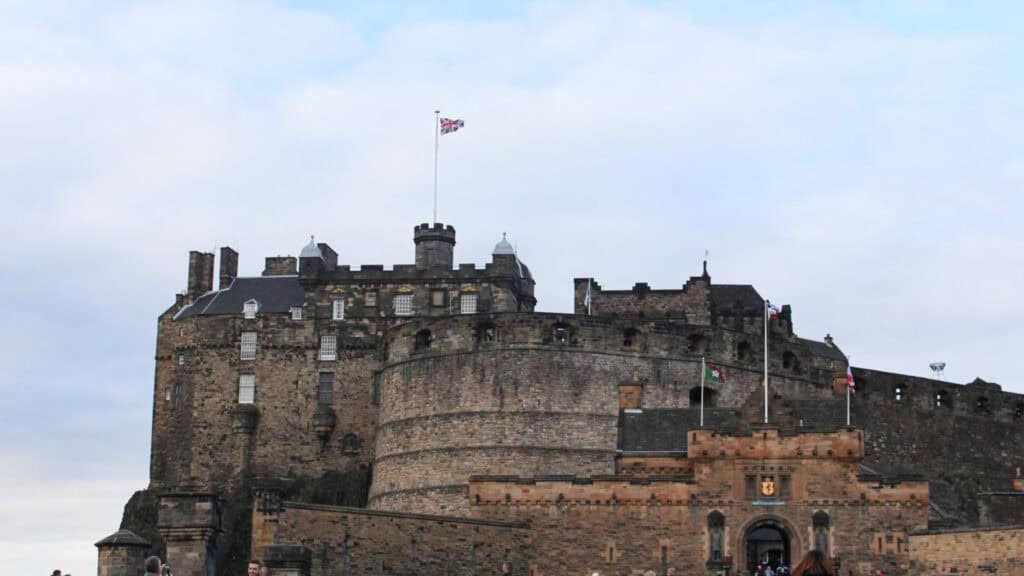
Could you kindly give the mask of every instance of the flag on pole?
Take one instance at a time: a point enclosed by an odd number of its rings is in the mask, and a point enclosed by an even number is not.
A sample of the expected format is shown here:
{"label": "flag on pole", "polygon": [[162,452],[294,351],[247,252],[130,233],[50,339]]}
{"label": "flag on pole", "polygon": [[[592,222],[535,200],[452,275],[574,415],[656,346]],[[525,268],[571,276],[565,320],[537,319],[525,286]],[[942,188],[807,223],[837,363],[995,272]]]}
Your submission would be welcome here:
{"label": "flag on pole", "polygon": [[458,119],[440,118],[440,135],[448,134],[456,131],[459,129],[464,127],[464,120]]}
{"label": "flag on pole", "polygon": [[706,381],[724,384],[725,382],[725,378],[724,371],[719,367],[710,363],[705,363],[704,371],[705,370],[704,376]]}
{"label": "flag on pole", "polygon": [[852,368],[848,365],[847,370],[847,382],[849,390],[855,392],[856,390],[856,385],[854,377],[852,373]]}
{"label": "flag on pole", "polygon": [[587,314],[590,315],[592,298],[591,293],[591,282],[588,278],[588,283],[584,300],[584,305],[587,310]]}
{"label": "flag on pole", "polygon": [[777,319],[780,312],[779,308],[769,302],[767,304],[767,310],[768,314],[771,319]]}

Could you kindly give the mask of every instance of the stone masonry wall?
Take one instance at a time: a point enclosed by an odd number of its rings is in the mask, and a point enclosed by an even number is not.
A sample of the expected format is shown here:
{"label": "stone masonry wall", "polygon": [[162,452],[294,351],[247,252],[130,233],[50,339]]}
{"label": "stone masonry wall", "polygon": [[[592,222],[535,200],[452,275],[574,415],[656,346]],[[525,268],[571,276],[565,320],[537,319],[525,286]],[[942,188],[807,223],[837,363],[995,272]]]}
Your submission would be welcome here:
{"label": "stone masonry wall", "polygon": [[312,550],[311,576],[357,576],[390,575],[394,576],[440,574],[456,576],[470,576],[499,573],[501,562],[507,560],[517,567],[515,574],[526,574],[525,568],[532,549],[528,525],[517,523],[392,513],[360,509],[308,505],[284,502],[277,520],[275,539],[278,543],[303,544]]}
{"label": "stone masonry wall", "polygon": [[1012,576],[1024,576],[1024,527],[1011,528],[966,530],[915,534],[910,535],[910,575],[954,574],[962,576],[975,576],[993,574]]}
{"label": "stone masonry wall", "polygon": [[[859,388],[852,401],[853,423],[865,429],[866,464],[887,471],[906,471],[922,474],[931,481],[933,501],[946,512],[955,515],[961,523],[971,524],[978,521],[977,493],[1011,490],[1017,467],[1024,466],[1024,445],[1019,440],[1024,434],[1024,417],[1018,416],[1016,410],[1024,400],[1022,395],[1003,392],[991,386],[962,385],[871,370],[854,369]],[[945,392],[944,403],[936,406],[936,394]],[[902,398],[896,399],[897,385]]]}

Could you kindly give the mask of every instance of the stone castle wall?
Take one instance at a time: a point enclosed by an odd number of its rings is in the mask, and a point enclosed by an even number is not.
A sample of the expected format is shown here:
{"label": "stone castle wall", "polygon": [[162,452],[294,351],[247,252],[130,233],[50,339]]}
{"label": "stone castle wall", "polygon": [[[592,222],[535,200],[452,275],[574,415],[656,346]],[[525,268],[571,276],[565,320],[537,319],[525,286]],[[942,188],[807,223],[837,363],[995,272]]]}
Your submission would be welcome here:
{"label": "stone castle wall", "polygon": [[910,575],[955,574],[962,576],[977,576],[991,574],[1014,576],[1024,575],[1024,527],[1002,528],[946,531],[942,532],[914,534],[910,535]]}
{"label": "stone castle wall", "polygon": [[[462,515],[467,511],[464,484],[473,474],[613,474],[618,438],[619,384],[641,382],[641,408],[689,408],[690,390],[700,385],[700,352],[726,355],[735,334],[724,330],[712,341],[712,333],[646,323],[622,325],[593,319],[534,313],[463,316],[413,321],[392,329],[384,340],[388,358],[378,377],[380,392],[380,411],[370,504],[373,508]],[[762,375],[755,361],[725,363],[729,374],[725,384],[715,385],[717,406],[739,407],[757,386]],[[793,370],[773,377],[773,389],[806,397],[832,397],[832,374],[814,381],[808,374]],[[693,350],[693,335],[702,337],[701,350]],[[624,340],[625,330],[635,330],[628,346]]]}
{"label": "stone castle wall", "polygon": [[526,574],[527,559],[531,554],[530,532],[527,525],[513,522],[491,521],[381,512],[362,509],[322,506],[285,502],[274,520],[276,542],[306,545],[313,553],[310,574],[365,575],[386,574],[395,576],[441,574],[473,576],[481,574],[499,574],[502,561],[512,562],[517,574]]}
{"label": "stone castle wall", "polygon": [[[1024,434],[1024,417],[1018,415],[1017,409],[1024,410],[1024,395],[1003,392],[993,385],[963,385],[872,370],[855,369],[858,389],[852,400],[853,423],[865,429],[866,465],[890,471],[906,471],[922,474],[931,481],[933,500],[943,511],[953,515],[962,523],[978,522],[977,496],[979,492],[1010,490],[1017,466],[1024,466],[1024,445],[1019,440]],[[936,395],[945,393],[942,404],[936,406]],[[900,400],[895,398],[899,386]]]}

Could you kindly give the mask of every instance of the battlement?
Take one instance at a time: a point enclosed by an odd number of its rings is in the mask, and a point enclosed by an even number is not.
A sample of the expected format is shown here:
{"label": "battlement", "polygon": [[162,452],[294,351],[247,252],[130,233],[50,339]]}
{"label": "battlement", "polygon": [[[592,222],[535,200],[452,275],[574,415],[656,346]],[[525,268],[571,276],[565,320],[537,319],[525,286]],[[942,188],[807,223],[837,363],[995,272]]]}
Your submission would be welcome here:
{"label": "battlement", "polygon": [[711,430],[703,429],[689,431],[688,459],[805,459],[812,458],[833,459],[843,461],[861,461],[864,456],[863,430],[852,429],[832,432],[803,433],[792,436],[780,436],[778,428],[766,427],[746,437],[721,435]]}
{"label": "battlement", "polygon": [[856,405],[867,406],[887,405],[890,409],[927,411],[937,414],[965,416],[1009,422],[1024,426],[1024,394],[1003,391],[999,384],[987,382],[979,378],[965,384],[854,367],[853,371],[857,384],[857,390],[854,400]]}

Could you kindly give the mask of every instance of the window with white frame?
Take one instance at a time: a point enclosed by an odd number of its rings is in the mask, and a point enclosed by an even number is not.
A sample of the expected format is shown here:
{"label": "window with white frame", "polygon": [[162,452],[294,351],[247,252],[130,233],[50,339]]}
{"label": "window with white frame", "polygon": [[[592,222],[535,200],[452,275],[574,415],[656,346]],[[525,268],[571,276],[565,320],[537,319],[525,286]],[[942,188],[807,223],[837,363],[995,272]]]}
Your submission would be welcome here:
{"label": "window with white frame", "polygon": [[255,360],[256,356],[257,340],[257,332],[242,332],[240,342],[240,360]]}
{"label": "window with white frame", "polygon": [[344,320],[344,316],[345,306],[344,300],[333,300],[332,305],[332,319],[336,321]]}
{"label": "window with white frame", "polygon": [[178,365],[182,367],[185,363],[185,358],[184,354],[179,354],[178,357]]}
{"label": "window with white frame", "polygon": [[243,312],[244,318],[249,319],[254,319],[257,313],[258,305],[257,301],[255,299],[247,301],[243,305]]}
{"label": "window with white frame", "polygon": [[319,353],[320,360],[336,360],[336,348],[337,344],[335,335],[326,335],[321,336],[320,347],[320,355]]}
{"label": "window with white frame", "polygon": [[303,319],[303,308],[300,306],[294,306],[290,308],[291,319],[294,321],[299,321]]}
{"label": "window with white frame", "polygon": [[402,316],[412,315],[412,294],[401,294],[395,296],[394,303],[394,307],[395,315]]}
{"label": "window with white frame", "polygon": [[252,404],[255,402],[256,384],[254,374],[242,374],[239,378],[239,383],[238,400],[239,404]]}
{"label": "window with white frame", "polygon": [[477,294],[473,293],[463,293],[460,298],[460,310],[462,314],[473,314],[477,313]]}

